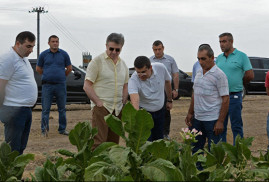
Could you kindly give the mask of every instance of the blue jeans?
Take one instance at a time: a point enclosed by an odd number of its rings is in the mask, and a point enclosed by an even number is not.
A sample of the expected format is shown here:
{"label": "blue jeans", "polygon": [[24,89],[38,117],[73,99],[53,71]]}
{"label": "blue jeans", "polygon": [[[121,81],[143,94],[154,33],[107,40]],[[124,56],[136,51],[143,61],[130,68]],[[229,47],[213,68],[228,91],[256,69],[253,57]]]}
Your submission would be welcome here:
{"label": "blue jeans", "polygon": [[0,109],[0,119],[4,125],[5,141],[10,144],[11,148],[12,151],[16,150],[17,151],[21,154],[22,154],[27,145],[28,140],[32,121],[32,109],[29,107],[24,107],[6,106],[2,106]]}
{"label": "blue jeans", "polygon": [[65,109],[66,103],[66,85],[65,83],[61,83],[59,84],[43,84],[42,87],[42,114],[41,129],[43,133],[45,130],[49,131],[49,118],[50,110],[52,103],[54,95],[55,96],[58,109],[59,117],[59,125],[58,130],[60,133],[66,130],[66,122],[67,124],[66,117],[66,107]]}
{"label": "blue jeans", "polygon": [[[267,121],[267,131],[268,141],[269,142],[269,114],[268,112]],[[268,149],[269,151],[269,143],[268,144],[267,150]]]}
{"label": "blue jeans", "polygon": [[206,142],[206,138],[208,138],[208,149],[210,152],[211,140],[215,141],[214,142],[214,143],[218,143],[221,139],[221,136],[219,135],[215,135],[214,131],[213,131],[215,123],[217,122],[217,120],[209,121],[201,121],[194,118],[192,122],[192,126],[190,127],[191,131],[194,127],[197,130],[202,132],[202,135],[200,135],[196,136],[196,140],[198,140],[198,142],[194,143],[193,144],[194,147],[192,151],[193,151],[193,153],[197,152],[199,149],[203,149]]}
{"label": "blue jeans", "polygon": [[152,141],[160,139],[163,139],[163,131],[165,119],[165,111],[166,109],[164,107],[158,111],[154,112],[149,112],[152,116],[152,118],[154,122],[154,126],[151,130],[151,134],[148,140],[148,141]]}
{"label": "blue jeans", "polygon": [[226,117],[224,121],[224,130],[222,134],[221,135],[222,141],[225,142],[228,140],[226,139],[227,133],[227,129],[228,119],[230,115],[231,128],[233,133],[233,144],[235,144],[235,139],[237,135],[240,135],[241,138],[243,138],[243,123],[241,114],[242,108],[242,94],[243,93],[239,92],[235,94],[230,94],[230,99],[229,110]]}

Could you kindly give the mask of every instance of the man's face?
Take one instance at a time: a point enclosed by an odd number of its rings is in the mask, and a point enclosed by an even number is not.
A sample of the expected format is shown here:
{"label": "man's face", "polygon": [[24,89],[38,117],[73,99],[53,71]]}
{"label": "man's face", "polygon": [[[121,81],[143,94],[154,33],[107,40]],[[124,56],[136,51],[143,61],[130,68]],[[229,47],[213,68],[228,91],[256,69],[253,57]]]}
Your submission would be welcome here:
{"label": "man's face", "polygon": [[114,42],[108,42],[106,45],[106,52],[109,57],[113,60],[117,60],[119,56],[122,49],[122,45],[118,44],[117,44]]}
{"label": "man's face", "polygon": [[224,52],[229,52],[233,47],[233,40],[230,40],[228,36],[223,36],[225,37],[220,37],[219,39],[220,47],[223,53]]}
{"label": "man's face", "polygon": [[51,50],[58,50],[59,46],[59,39],[57,38],[51,38],[49,42],[48,41],[48,45],[49,45]]}
{"label": "man's face", "polygon": [[28,57],[33,51],[33,49],[35,45],[35,41],[31,42],[27,41],[29,40],[27,38],[23,44],[22,44],[18,41],[16,42],[17,52],[21,57]]}
{"label": "man's face", "polygon": [[199,51],[197,57],[201,66],[203,70],[207,71],[211,69],[214,65],[214,56],[211,57],[211,58],[207,56],[207,52],[209,51],[205,50],[201,50],[203,51]]}
{"label": "man's face", "polygon": [[164,48],[162,44],[157,46],[152,45],[154,46],[152,48],[156,58],[159,59],[163,57],[164,53]]}
{"label": "man's face", "polygon": [[150,79],[150,77],[152,73],[152,66],[149,67],[151,68],[147,68],[145,65],[144,67],[139,69],[140,68],[135,68],[136,71],[139,78],[143,81],[147,80],[149,77]]}

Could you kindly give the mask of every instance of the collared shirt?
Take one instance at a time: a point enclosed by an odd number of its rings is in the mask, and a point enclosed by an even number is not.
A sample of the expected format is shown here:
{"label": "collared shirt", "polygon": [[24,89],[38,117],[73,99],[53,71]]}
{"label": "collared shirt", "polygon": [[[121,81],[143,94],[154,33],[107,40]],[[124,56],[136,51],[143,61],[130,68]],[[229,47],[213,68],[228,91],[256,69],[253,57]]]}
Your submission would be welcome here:
{"label": "collared shirt", "polygon": [[156,62],[164,64],[168,71],[171,77],[173,78],[173,74],[176,73],[180,72],[179,71],[178,67],[173,57],[172,57],[168,55],[164,54],[162,58],[159,59],[154,56],[156,55],[151,56],[150,59],[151,63],[156,63]]}
{"label": "collared shirt", "polygon": [[58,49],[58,51],[54,53],[49,49],[47,49],[40,54],[37,64],[37,66],[41,67],[43,69],[42,80],[45,81],[59,83],[63,83],[66,81],[65,68],[71,64],[70,58],[67,52],[61,49]]}
{"label": "collared shirt", "polygon": [[203,70],[199,70],[196,75],[193,88],[194,90],[194,110],[195,118],[202,121],[210,121],[217,120],[219,117],[221,107],[222,103],[222,96],[229,95],[229,90],[227,77],[223,71],[215,65],[208,71],[204,74],[203,75]]}
{"label": "collared shirt", "polygon": [[219,68],[225,73],[228,79],[229,87],[229,91],[232,92],[239,92],[243,90],[243,79],[245,72],[252,69],[252,66],[249,59],[246,54],[236,49],[233,52],[226,57],[224,53],[220,54],[217,58],[216,63]]}
{"label": "collared shirt", "polygon": [[[89,80],[89,81],[93,82],[93,88],[96,94],[103,103],[104,107],[112,114],[115,109],[115,114],[118,116],[123,106],[122,100],[123,92],[123,88],[124,84],[128,83],[129,75],[129,70],[124,61],[120,57],[115,65],[113,61],[105,52],[92,60],[89,64],[87,68],[85,80]],[[92,109],[95,105],[94,102],[91,102]]]}
{"label": "collared shirt", "polygon": [[163,64],[159,63],[152,63],[152,67],[153,71],[152,75],[147,80],[143,81],[138,77],[137,72],[134,72],[131,77],[128,84],[128,90],[129,94],[134,94],[138,93],[139,95],[139,107],[141,107],[145,109],[150,112],[154,112],[159,110],[163,107],[164,103],[164,95],[165,81],[167,80],[171,81],[171,78],[167,70]]}
{"label": "collared shirt", "polygon": [[15,52],[12,47],[8,52],[0,56],[0,79],[6,80],[8,81],[5,88],[5,96],[4,100],[3,105],[8,106],[28,107],[32,107],[36,103],[38,90],[37,89],[37,85],[34,77],[34,73],[30,63],[26,57],[22,58]]}
{"label": "collared shirt", "polygon": [[202,69],[201,65],[200,65],[199,61],[196,61],[194,65],[193,64],[192,75],[192,82],[194,82],[196,74],[198,70]]}

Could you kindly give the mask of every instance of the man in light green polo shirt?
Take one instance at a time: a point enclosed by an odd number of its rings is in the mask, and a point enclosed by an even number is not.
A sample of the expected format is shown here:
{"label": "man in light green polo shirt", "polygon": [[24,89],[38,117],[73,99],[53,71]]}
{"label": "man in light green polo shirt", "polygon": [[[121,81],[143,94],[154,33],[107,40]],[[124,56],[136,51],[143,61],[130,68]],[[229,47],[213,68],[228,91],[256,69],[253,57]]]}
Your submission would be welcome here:
{"label": "man in light green polo shirt", "polygon": [[229,111],[224,122],[224,130],[222,134],[222,141],[226,143],[227,128],[228,118],[230,115],[231,126],[233,134],[233,142],[235,145],[235,139],[238,134],[241,137],[243,137],[243,123],[241,114],[242,108],[242,94],[243,86],[251,81],[254,77],[254,75],[250,61],[247,55],[233,47],[233,37],[231,33],[224,33],[219,36],[219,41],[221,49],[223,53],[218,56],[216,60],[217,65],[226,75],[228,79],[230,100]]}
{"label": "man in light green polo shirt", "polygon": [[92,127],[98,127],[98,134],[95,136],[94,141],[93,150],[99,145],[104,142],[110,142],[119,143],[119,136],[117,135],[109,128],[104,119],[104,117],[110,113],[117,117],[121,118],[121,112],[123,105],[127,102],[128,96],[128,87],[127,85],[129,77],[129,70],[125,63],[119,56],[121,51],[124,44],[124,38],[122,34],[112,33],[107,37],[106,46],[106,51],[95,58],[88,64],[84,85],[84,89],[87,95],[91,99],[92,117]]}

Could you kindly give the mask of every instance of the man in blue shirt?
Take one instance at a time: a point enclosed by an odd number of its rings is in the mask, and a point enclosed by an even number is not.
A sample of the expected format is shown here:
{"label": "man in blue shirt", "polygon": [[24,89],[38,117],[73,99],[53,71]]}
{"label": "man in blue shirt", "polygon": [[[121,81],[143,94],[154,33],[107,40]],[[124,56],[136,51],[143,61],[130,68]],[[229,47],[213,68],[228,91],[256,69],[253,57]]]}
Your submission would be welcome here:
{"label": "man in blue shirt", "polygon": [[230,100],[229,110],[224,122],[224,130],[222,134],[222,141],[226,143],[227,128],[228,118],[230,115],[231,126],[233,134],[233,142],[235,145],[235,139],[238,134],[241,137],[243,137],[243,123],[241,114],[242,106],[242,94],[243,86],[251,81],[254,77],[254,75],[250,61],[246,54],[240,51],[233,47],[233,37],[231,33],[224,33],[219,36],[219,41],[221,49],[223,53],[218,56],[216,60],[217,65],[226,75],[228,79]]}
{"label": "man in blue shirt", "polygon": [[49,115],[52,102],[54,96],[56,99],[56,103],[58,108],[59,116],[59,125],[58,132],[61,134],[66,135],[70,134],[66,130],[66,107],[65,109],[66,101],[66,76],[72,71],[72,67],[70,59],[68,54],[63,50],[59,48],[59,39],[55,34],[49,37],[48,43],[51,48],[46,50],[40,54],[36,68],[36,71],[40,74],[42,74],[42,109],[41,130],[43,136],[47,136],[47,132],[49,131]]}

